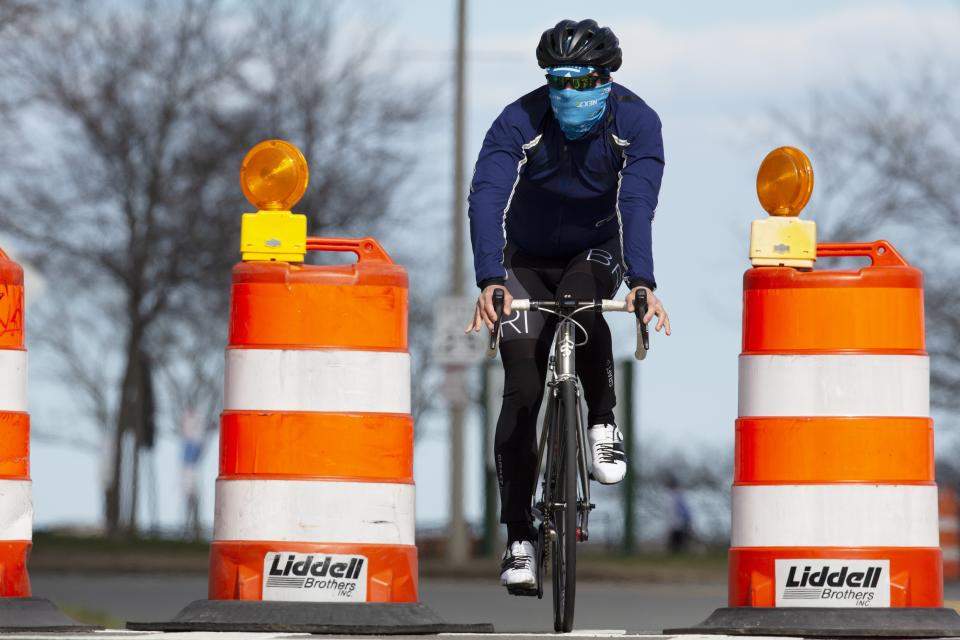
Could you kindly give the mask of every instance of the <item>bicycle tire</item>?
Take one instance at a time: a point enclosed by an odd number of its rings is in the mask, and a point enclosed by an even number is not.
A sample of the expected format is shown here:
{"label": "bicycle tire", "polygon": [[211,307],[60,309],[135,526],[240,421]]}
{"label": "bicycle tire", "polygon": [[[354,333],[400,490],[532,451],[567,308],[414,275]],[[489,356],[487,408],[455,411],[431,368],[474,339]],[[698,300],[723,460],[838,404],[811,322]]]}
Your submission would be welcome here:
{"label": "bicycle tire", "polygon": [[[554,504],[563,502],[565,491],[565,454],[565,442],[563,437],[562,404],[558,391],[553,400],[555,404],[549,433],[547,466],[549,493],[550,499]],[[550,508],[550,518],[554,533],[550,542],[551,570],[554,622],[554,632],[561,632],[563,628],[564,607],[563,592],[565,573],[563,567],[563,532],[565,525],[563,512],[556,508]]]}
{"label": "bicycle tire", "polygon": [[559,384],[559,406],[557,425],[561,451],[557,487],[559,495],[557,501],[565,505],[560,514],[555,514],[556,540],[554,547],[556,561],[553,566],[557,569],[553,574],[554,592],[554,627],[556,632],[570,632],[573,626],[576,590],[576,554],[578,510],[577,482],[578,478],[577,411],[576,387],[573,380],[565,380]]}

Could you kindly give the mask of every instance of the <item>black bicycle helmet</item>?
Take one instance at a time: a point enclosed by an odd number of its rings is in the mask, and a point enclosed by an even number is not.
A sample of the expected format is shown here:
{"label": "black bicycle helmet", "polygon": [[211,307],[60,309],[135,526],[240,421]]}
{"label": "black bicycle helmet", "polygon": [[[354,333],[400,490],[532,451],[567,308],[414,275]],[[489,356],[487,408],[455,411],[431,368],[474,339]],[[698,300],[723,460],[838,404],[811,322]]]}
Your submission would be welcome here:
{"label": "black bicycle helmet", "polygon": [[595,20],[585,20],[578,22],[571,20],[562,20],[552,28],[544,31],[536,51],[538,64],[542,68],[565,65],[575,65],[592,66],[615,72],[622,65],[622,52],[617,38],[609,28],[599,26]]}

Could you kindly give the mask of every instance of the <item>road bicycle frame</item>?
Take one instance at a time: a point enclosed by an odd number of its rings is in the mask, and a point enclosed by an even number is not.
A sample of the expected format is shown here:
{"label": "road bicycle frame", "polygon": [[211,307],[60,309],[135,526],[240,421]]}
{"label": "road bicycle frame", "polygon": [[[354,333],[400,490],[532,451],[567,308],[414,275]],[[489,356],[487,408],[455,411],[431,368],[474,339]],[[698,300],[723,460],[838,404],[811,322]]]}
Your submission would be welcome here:
{"label": "road bicycle frame", "polygon": [[[627,311],[626,301],[600,300],[578,301],[568,298],[560,298],[554,301],[515,299],[512,304],[514,310],[552,313],[560,318],[554,338],[554,351],[549,362],[550,379],[547,383],[549,391],[544,422],[541,430],[533,491],[534,503],[531,508],[534,518],[540,522],[536,564],[537,578],[535,591],[524,588],[510,591],[517,595],[544,595],[542,578],[546,564],[547,540],[551,549],[555,631],[571,631],[573,622],[576,582],[576,544],[589,538],[589,513],[595,506],[590,502],[589,471],[587,463],[587,440],[580,399],[581,393],[575,367],[576,330],[579,325],[572,317],[583,311]],[[644,359],[649,345],[647,329],[642,319],[647,311],[646,293],[640,289],[634,301],[634,310],[637,315],[637,359]],[[498,350],[504,297],[502,289],[495,289],[493,302],[497,320],[491,334],[488,355],[494,356]],[[536,500],[538,483],[542,483],[541,498]]]}
{"label": "road bicycle frame", "polygon": [[580,496],[577,500],[578,524],[577,537],[579,541],[586,541],[588,537],[588,523],[589,513],[595,506],[590,502],[589,473],[586,452],[586,432],[581,407],[581,390],[577,378],[575,364],[575,324],[566,317],[559,323],[554,345],[554,354],[550,357],[547,406],[539,440],[538,455],[533,495],[537,495],[537,485],[543,483],[542,499],[533,506],[534,516],[543,523],[553,522],[549,516],[557,506],[567,506],[556,504],[550,494],[553,489],[544,476],[545,469],[543,464],[551,429],[559,425],[555,420],[561,384],[568,383],[574,386],[577,422],[576,427],[578,472]]}

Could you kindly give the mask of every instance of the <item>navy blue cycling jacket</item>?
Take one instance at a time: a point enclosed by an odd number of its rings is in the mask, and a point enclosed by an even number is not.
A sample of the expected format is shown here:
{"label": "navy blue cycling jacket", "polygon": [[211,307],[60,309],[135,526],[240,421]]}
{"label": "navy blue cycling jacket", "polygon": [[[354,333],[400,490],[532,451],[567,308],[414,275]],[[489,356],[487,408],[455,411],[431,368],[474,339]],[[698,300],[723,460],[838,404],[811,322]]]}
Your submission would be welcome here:
{"label": "navy blue cycling jacket", "polygon": [[655,111],[628,89],[614,82],[603,116],[586,135],[576,140],[566,139],[550,107],[547,86],[542,86],[507,106],[488,130],[476,164],[469,197],[469,215],[477,285],[482,288],[490,284],[502,284],[507,276],[502,256],[507,240],[526,253],[548,257],[572,257],[619,235],[623,251],[625,279],[630,287],[642,284],[655,288],[651,243],[651,227],[665,164],[660,121]]}

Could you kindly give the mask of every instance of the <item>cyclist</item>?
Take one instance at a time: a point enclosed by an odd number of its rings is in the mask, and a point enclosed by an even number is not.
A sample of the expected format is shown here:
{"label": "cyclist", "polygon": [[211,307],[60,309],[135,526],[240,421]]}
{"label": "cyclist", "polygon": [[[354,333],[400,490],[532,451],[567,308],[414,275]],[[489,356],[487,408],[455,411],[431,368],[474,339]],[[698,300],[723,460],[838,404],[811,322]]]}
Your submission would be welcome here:
{"label": "cyclist", "polygon": [[[654,110],[629,90],[611,81],[611,74],[621,66],[622,52],[614,32],[592,20],[563,20],[543,33],[536,51],[538,65],[546,70],[547,83],[507,106],[488,130],[475,167],[468,203],[476,280],[481,291],[469,331],[494,324],[493,290],[506,289],[500,351],[505,373],[503,403],[497,426],[494,451],[501,496],[501,522],[506,524],[508,544],[502,560],[501,582],[513,592],[535,588],[534,531],[530,509],[537,462],[536,421],[544,390],[550,348],[556,323],[550,315],[511,311],[512,298],[552,299],[566,293],[576,299],[612,298],[624,279],[629,287],[628,310],[633,311],[633,293],[640,288],[646,289],[650,308],[644,321],[658,317],[656,328],[670,333],[669,318],[655,290],[650,233],[664,166],[660,120]],[[576,363],[588,408],[588,437],[594,478],[605,485],[621,481],[627,468],[622,435],[614,420],[615,397],[611,333],[600,313],[577,316],[590,341],[577,349]]]}

